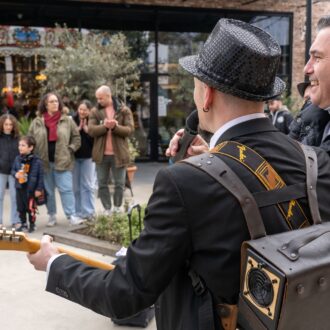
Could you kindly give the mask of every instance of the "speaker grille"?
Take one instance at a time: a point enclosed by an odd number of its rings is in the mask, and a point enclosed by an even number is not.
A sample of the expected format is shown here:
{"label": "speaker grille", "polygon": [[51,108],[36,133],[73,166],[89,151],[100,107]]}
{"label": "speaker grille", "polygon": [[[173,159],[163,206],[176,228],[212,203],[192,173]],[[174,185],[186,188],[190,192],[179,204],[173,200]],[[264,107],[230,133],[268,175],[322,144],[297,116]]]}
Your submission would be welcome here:
{"label": "speaker grille", "polygon": [[282,275],[277,271],[266,261],[260,256],[256,255],[249,249],[245,266],[245,271],[243,285],[243,297],[246,299],[269,320],[274,320],[277,308],[276,307],[280,302],[280,298],[282,295],[284,281],[281,281]]}
{"label": "speaker grille", "polygon": [[263,307],[269,307],[273,301],[274,297],[273,285],[272,282],[266,273],[261,269],[256,268],[252,268],[248,274],[248,289],[253,299],[258,304]]}

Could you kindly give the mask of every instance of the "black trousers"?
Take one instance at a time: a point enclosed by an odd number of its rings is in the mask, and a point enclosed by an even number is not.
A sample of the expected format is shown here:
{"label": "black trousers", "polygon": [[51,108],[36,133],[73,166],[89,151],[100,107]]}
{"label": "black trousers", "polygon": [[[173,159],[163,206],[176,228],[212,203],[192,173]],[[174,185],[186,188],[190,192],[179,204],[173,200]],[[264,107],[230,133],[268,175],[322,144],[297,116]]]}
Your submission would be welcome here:
{"label": "black trousers", "polygon": [[26,187],[22,187],[21,189],[16,189],[16,193],[17,211],[18,211],[20,220],[22,224],[26,224],[28,218],[29,223],[35,223],[36,219],[36,207],[35,202],[33,197],[29,197]]}

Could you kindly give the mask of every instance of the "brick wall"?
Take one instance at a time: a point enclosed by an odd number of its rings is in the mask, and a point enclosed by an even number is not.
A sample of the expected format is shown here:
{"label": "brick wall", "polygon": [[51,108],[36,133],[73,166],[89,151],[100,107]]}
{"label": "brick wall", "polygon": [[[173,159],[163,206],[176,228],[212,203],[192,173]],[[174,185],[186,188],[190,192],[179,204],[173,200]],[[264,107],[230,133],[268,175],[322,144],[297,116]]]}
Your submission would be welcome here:
{"label": "brick wall", "polygon": [[[129,4],[142,5],[165,6],[182,7],[193,8],[218,8],[250,11],[265,11],[278,12],[293,13],[293,42],[292,49],[293,53],[292,70],[292,97],[297,103],[297,108],[301,101],[296,88],[297,83],[303,81],[304,77],[303,70],[305,63],[305,31],[306,9],[306,0],[219,0],[98,0],[94,2],[98,2],[121,4]],[[320,17],[330,12],[330,1],[319,0],[316,2],[315,0],[312,8],[313,14],[312,24],[313,38],[315,37],[315,31],[317,22]],[[89,0],[81,0],[79,1],[93,2]]]}

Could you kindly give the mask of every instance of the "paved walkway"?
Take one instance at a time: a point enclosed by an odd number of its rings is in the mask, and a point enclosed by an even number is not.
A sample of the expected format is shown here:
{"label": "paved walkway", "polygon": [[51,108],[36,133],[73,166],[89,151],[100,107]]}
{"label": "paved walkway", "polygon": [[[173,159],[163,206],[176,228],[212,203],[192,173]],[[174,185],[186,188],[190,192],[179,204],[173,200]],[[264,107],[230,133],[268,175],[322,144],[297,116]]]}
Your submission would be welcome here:
{"label": "paved walkway", "polygon": [[[95,313],[81,306],[68,301],[45,291],[46,277],[45,272],[36,272],[28,262],[24,252],[2,250],[0,254],[0,272],[1,276],[0,293],[0,309],[2,316],[0,328],[8,330],[33,330],[37,329],[48,330],[109,330],[113,329],[124,330],[141,329],[114,325],[110,319]],[[156,174],[160,168],[167,165],[163,163],[139,163],[137,172],[135,176],[133,185],[134,201],[140,203],[146,203],[152,191],[152,185]],[[28,237],[40,239],[45,229],[47,221],[46,207],[42,206],[37,221],[37,231]],[[88,251],[61,245],[64,247],[93,258],[99,259],[110,263],[113,258]],[[58,228],[65,230],[69,229],[68,223],[64,216],[58,196]],[[9,201],[8,192],[6,192],[5,203],[4,224],[9,226]],[[146,329],[151,330],[156,330],[155,321],[153,320]],[[102,206],[98,198],[96,204],[97,211],[102,211]]]}

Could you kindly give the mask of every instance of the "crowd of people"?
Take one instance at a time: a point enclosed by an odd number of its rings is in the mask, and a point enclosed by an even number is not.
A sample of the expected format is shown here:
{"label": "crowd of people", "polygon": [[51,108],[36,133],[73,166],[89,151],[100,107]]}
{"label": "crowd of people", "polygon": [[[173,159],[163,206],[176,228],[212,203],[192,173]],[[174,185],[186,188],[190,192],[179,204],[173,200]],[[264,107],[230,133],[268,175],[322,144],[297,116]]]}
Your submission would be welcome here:
{"label": "crowd of people", "polygon": [[[67,110],[60,96],[55,92],[49,92],[41,97],[35,117],[32,121],[26,136],[20,137],[17,119],[12,114],[4,114],[0,118],[0,225],[3,226],[3,205],[5,188],[9,185],[11,208],[11,226],[18,231],[26,231],[33,232],[36,228],[36,213],[37,205],[47,204],[48,220],[47,226],[55,226],[57,222],[57,208],[55,194],[56,188],[59,193],[63,210],[68,220],[71,225],[78,225],[87,220],[92,221],[95,217],[95,198],[94,194],[96,182],[99,188],[98,195],[101,199],[106,214],[121,211],[126,175],[126,167],[129,161],[128,138],[132,133],[134,129],[132,114],[130,109],[111,95],[111,89],[107,86],[101,86],[96,92],[97,106],[93,106],[89,100],[82,100],[78,105],[76,112],[71,116]],[[109,186],[111,173],[115,188],[112,204]],[[45,197],[41,203],[41,196]]]}
{"label": "crowd of people", "polygon": [[[322,219],[330,220],[330,207],[326,197],[330,187],[330,165],[327,147],[330,123],[311,116],[311,110],[319,113],[330,107],[330,68],[328,60],[330,56],[330,15],[319,20],[317,36],[310,49],[310,58],[303,71],[310,81],[309,96],[313,109],[307,104],[297,119],[291,120],[279,100],[285,89],[285,84],[277,75],[282,50],[278,42],[263,30],[244,22],[231,19],[220,19],[198,54],[181,58],[179,64],[194,77],[194,99],[198,114],[200,131],[211,133],[210,142],[197,135],[187,150],[186,157],[195,156],[191,162],[179,162],[160,170],[155,180],[153,192],[149,200],[144,221],[145,226],[139,238],[128,247],[127,256],[118,261],[113,271],[92,268],[67,255],[61,255],[49,236],[43,236],[40,250],[27,257],[36,270],[48,271],[46,290],[82,305],[108,317],[119,319],[131,316],[155,303],[157,329],[230,329],[241,328],[237,321],[237,306],[240,289],[240,253],[242,243],[250,239],[250,234],[240,202],[222,185],[204,170],[202,166],[211,167],[214,158],[228,166],[226,171],[216,172],[216,177],[227,176],[232,170],[252,194],[264,195],[268,189],[266,183],[272,184],[277,180],[283,181],[289,189],[306,183],[305,157],[299,144],[289,136],[291,130],[286,130],[284,134],[273,125],[291,124],[295,129],[295,138],[304,142],[318,144],[323,148],[314,148],[318,172],[316,188],[312,186],[318,201],[318,208]],[[292,219],[281,208],[287,201],[277,194],[273,194],[267,205],[263,205],[259,210],[267,234],[274,234],[312,224],[312,210],[306,194],[297,196],[301,212]],[[109,94],[103,87],[96,96],[103,110],[103,117],[90,117],[89,131],[93,130],[92,136],[104,136],[102,151],[111,150],[107,134],[111,130],[125,136],[130,128],[128,124],[125,130],[120,126],[131,119],[111,120],[105,115],[112,116],[116,110],[112,109]],[[245,164],[251,153],[262,158],[267,170],[257,175],[255,171]],[[167,156],[176,156],[183,132],[179,130],[172,139],[167,152]],[[104,151],[98,160],[100,165],[109,168],[112,161]],[[271,121],[264,111],[266,101],[270,107]],[[110,207],[108,199],[103,199],[104,207]],[[235,146],[231,152],[223,150],[227,147]],[[240,201],[248,205],[251,200]],[[99,192],[104,194],[104,186]],[[112,146],[115,151],[115,138]],[[104,178],[98,173],[99,180]]]}
{"label": "crowd of people", "polygon": [[[207,329],[223,329],[224,318],[217,306],[236,306],[240,287],[240,251],[242,242],[251,238],[240,204],[228,190],[196,166],[183,162],[179,162],[161,170],[156,177],[154,189],[147,206],[144,230],[128,249],[127,256],[120,259],[113,271],[94,269],[67,255],[60,254],[48,235],[42,238],[41,250],[27,257],[37,270],[47,271],[47,290],[71,300],[104,315],[118,319],[127,317],[155,304],[158,329],[199,329],[201,324]],[[283,103],[284,82],[276,76],[282,51],[276,40],[263,30],[244,22],[231,19],[220,19],[198,54],[180,59],[179,64],[194,78],[194,98],[199,120],[199,133],[187,150],[186,157],[207,153],[210,165],[214,157],[220,158],[240,179],[252,193],[260,194],[266,191],[251,168],[242,165],[248,156],[247,149],[252,150],[276,170],[276,174],[289,188],[306,182],[305,158],[297,142],[321,148],[315,148],[318,171],[315,195],[325,197],[330,189],[330,133],[330,116],[327,110],[330,106],[330,68],[328,60],[330,56],[330,15],[319,20],[317,34],[310,50],[310,58],[303,71],[310,80],[297,85],[304,104],[295,119]],[[84,219],[92,220],[95,214],[94,186],[96,173],[99,195],[106,214],[119,211],[122,204],[127,166],[129,162],[128,138],[134,129],[132,112],[125,104],[114,98],[108,86],[100,86],[95,93],[98,106],[94,107],[89,100],[81,100],[74,115],[56,92],[49,92],[42,97],[27,136],[19,137],[17,120],[11,113],[0,116],[0,226],[2,222],[4,189],[9,186],[11,206],[11,225],[19,231],[34,231],[36,227],[36,204],[46,203],[49,227],[57,224],[57,211],[55,189],[59,192],[64,213],[71,225],[81,224]],[[280,209],[285,201],[274,198],[265,206],[259,208],[268,235],[299,228]],[[304,219],[296,219],[298,224],[312,225],[310,205],[306,195],[298,197]],[[166,153],[170,157],[176,156],[184,131],[180,130],[173,137]],[[330,219],[330,208],[326,198],[318,198],[318,206],[322,219]],[[233,144],[240,146],[240,156],[236,158],[222,151],[224,146]],[[113,199],[109,191],[110,172],[114,187]],[[204,313],[206,305],[211,307],[211,313]],[[266,104],[269,110],[269,116],[264,112]]]}

